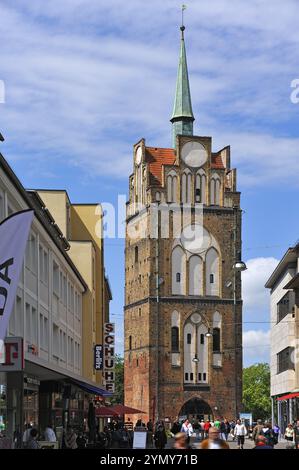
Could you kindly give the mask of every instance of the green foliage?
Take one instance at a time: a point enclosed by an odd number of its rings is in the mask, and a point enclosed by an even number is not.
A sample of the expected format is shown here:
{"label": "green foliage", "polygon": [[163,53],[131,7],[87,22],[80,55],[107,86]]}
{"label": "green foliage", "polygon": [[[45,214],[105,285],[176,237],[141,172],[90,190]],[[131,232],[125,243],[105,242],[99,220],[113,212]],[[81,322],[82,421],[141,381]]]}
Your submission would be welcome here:
{"label": "green foliage", "polygon": [[264,420],[270,418],[271,414],[270,382],[270,366],[266,363],[260,363],[251,366],[243,370],[243,402],[244,412],[253,412],[253,420],[262,419]]}
{"label": "green foliage", "polygon": [[120,355],[116,355],[115,362],[115,392],[113,396],[109,401],[113,404],[123,404],[124,402],[124,359]]}

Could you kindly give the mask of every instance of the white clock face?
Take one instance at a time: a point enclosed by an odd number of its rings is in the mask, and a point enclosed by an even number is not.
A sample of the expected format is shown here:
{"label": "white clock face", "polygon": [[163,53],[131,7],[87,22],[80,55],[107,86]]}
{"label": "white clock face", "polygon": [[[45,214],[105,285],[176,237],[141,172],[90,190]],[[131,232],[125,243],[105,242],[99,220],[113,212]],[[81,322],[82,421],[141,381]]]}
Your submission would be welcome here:
{"label": "white clock face", "polygon": [[142,149],[143,148],[139,147],[138,148],[135,155],[135,161],[137,165],[140,165],[142,158]]}
{"label": "white clock face", "polygon": [[190,141],[183,145],[181,153],[182,158],[185,164],[190,167],[200,167],[206,163],[208,155],[206,150],[204,146],[199,142],[194,141]]}

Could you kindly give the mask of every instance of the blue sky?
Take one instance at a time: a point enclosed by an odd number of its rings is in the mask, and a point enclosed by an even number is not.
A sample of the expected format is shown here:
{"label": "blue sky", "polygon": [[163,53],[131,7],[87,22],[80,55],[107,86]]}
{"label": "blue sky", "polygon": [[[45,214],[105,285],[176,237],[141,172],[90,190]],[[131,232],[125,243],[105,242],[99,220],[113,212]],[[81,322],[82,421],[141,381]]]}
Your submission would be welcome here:
{"label": "blue sky", "polygon": [[[179,48],[180,2],[173,0],[153,1],[87,0],[42,1],[0,0],[1,30],[1,56],[0,79],[5,83],[5,103],[0,104],[0,130],[7,140],[0,146],[2,152],[26,187],[66,188],[73,202],[116,202],[118,193],[127,193],[128,177],[132,168],[132,145],[143,136],[149,145],[171,146],[171,129],[169,121],[173,103]],[[244,365],[268,359],[268,294],[262,286],[285,250],[299,238],[298,195],[299,104],[293,104],[290,99],[292,80],[299,78],[298,56],[299,34],[297,25],[299,6],[297,0],[252,0],[248,3],[237,0],[189,0],[186,12],[186,42],[195,124],[195,135],[213,135],[214,150],[231,144],[233,166],[238,167],[238,188],[242,191],[243,225],[243,257],[250,267],[244,275]],[[107,270],[114,295],[111,307],[112,317],[118,324],[118,351],[122,350],[123,268],[123,240],[107,240],[105,257]]]}

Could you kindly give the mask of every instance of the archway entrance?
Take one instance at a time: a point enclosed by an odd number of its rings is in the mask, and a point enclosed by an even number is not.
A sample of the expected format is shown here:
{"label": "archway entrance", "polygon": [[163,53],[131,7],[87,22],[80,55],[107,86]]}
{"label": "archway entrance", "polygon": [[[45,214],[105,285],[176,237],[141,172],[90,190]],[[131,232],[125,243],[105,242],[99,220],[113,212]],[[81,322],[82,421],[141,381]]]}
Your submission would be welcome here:
{"label": "archway entrance", "polygon": [[195,397],[186,402],[181,409],[179,415],[180,420],[188,418],[190,420],[195,419],[202,420],[208,420],[206,419],[212,420],[213,416],[212,410],[208,403],[201,399]]}

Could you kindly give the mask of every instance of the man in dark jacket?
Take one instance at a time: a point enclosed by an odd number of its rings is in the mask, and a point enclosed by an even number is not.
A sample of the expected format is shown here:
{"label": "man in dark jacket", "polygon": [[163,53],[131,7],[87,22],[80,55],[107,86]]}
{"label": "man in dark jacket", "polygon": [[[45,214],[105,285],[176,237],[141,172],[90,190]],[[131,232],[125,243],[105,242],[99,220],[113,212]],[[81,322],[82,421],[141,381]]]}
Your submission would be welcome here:
{"label": "man in dark jacket", "polygon": [[258,438],[262,433],[263,426],[261,418],[257,420],[257,424],[254,428],[252,434],[252,438],[255,442],[257,445]]}
{"label": "man in dark jacket", "polygon": [[167,437],[163,423],[161,423],[161,422],[157,424],[156,430],[154,435],[155,447],[158,449],[164,449],[167,442]]}

